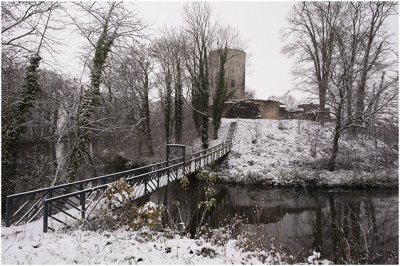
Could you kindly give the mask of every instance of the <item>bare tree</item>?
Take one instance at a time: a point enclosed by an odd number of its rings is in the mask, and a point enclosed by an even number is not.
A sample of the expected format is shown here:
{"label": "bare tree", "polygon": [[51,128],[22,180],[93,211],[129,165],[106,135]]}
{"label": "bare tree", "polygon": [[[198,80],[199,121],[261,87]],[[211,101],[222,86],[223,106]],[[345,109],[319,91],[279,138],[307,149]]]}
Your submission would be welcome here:
{"label": "bare tree", "polygon": [[152,49],[152,53],[158,64],[157,79],[158,87],[162,108],[164,115],[164,121],[165,139],[168,144],[171,140],[170,138],[172,134],[173,124],[173,89],[172,89],[174,77],[175,63],[175,59],[177,56],[177,50],[176,48],[177,44],[175,38],[175,32],[164,28],[162,36],[154,41]]}
{"label": "bare tree", "polygon": [[113,46],[116,46],[121,39],[129,38],[133,41],[136,37],[140,36],[145,26],[135,13],[125,8],[123,2],[106,2],[105,4],[94,2],[85,2],[81,3],[76,3],[82,15],[90,17],[90,21],[81,22],[78,17],[71,17],[81,34],[86,38],[90,45],[91,49],[89,51],[94,54],[91,56],[90,73],[90,84],[83,91],[82,96],[82,100],[77,117],[78,121],[77,125],[76,138],[72,151],[70,163],[68,169],[68,175],[70,180],[75,180],[78,168],[83,157],[88,154],[86,145],[88,141],[91,125],[91,117],[96,108],[99,104],[100,88],[102,81],[102,75],[106,66],[107,59],[112,50]]}
{"label": "bare tree", "polygon": [[288,40],[282,51],[291,56],[297,56],[298,69],[305,80],[318,88],[318,94],[320,102],[320,109],[326,105],[330,107],[335,120],[335,127],[332,139],[332,150],[327,169],[333,171],[335,167],[335,162],[339,152],[339,140],[344,133],[356,127],[366,130],[382,118],[381,114],[386,113],[389,107],[397,104],[398,86],[397,87],[398,74],[396,70],[398,55],[393,50],[386,24],[387,18],[397,12],[397,5],[392,2],[333,2],[312,2],[308,3],[299,3],[294,6],[289,19],[290,27],[284,30],[283,37],[288,38],[290,33],[294,38]]}
{"label": "bare tree", "polygon": [[132,59],[135,60],[139,68],[139,72],[137,77],[140,81],[140,85],[141,85],[137,91],[140,101],[140,106],[139,108],[140,116],[145,119],[142,125],[142,130],[147,147],[150,155],[154,155],[154,152],[152,142],[150,123],[150,115],[149,92],[151,87],[152,87],[150,74],[152,74],[154,66],[153,57],[152,59],[150,48],[144,45],[140,45],[136,50],[132,49]]}
{"label": "bare tree", "polygon": [[194,108],[193,116],[196,126],[201,132],[202,147],[205,149],[208,148],[209,109],[209,71],[208,54],[212,49],[215,38],[215,32],[217,27],[217,23],[212,17],[212,12],[208,3],[202,2],[192,2],[192,3],[185,5],[183,13],[185,22],[184,29],[186,33],[185,54],[186,66],[191,77],[192,81],[192,105]]}
{"label": "bare tree", "polygon": [[152,48],[154,56],[158,64],[157,72],[159,89],[165,118],[164,118],[166,138],[169,142],[173,129],[175,132],[175,142],[180,143],[182,138],[182,134],[184,115],[184,98],[183,94],[185,81],[187,76],[185,70],[183,50],[183,45],[185,38],[181,30],[174,28],[163,28],[161,36],[155,40]]}
{"label": "bare tree", "polygon": [[[135,117],[134,124],[140,123],[140,135],[143,137],[138,146],[142,147],[142,140],[144,141],[148,152],[151,156],[154,155],[151,133],[151,128],[149,95],[150,91],[154,85],[154,81],[152,77],[154,70],[154,62],[149,45],[145,43],[139,43],[135,44],[128,44],[124,47],[120,48],[117,53],[113,54],[110,62],[110,66],[106,72],[105,85],[108,89],[109,99],[113,98],[122,103],[122,98],[129,98],[130,104],[130,115]],[[124,96],[118,94],[125,90]],[[140,148],[140,153],[142,153]]]}
{"label": "bare tree", "polygon": [[388,17],[397,13],[397,3],[393,2],[380,2],[375,2],[364,3],[361,7],[361,15],[364,20],[362,26],[366,26],[360,34],[362,35],[361,46],[363,51],[362,56],[362,63],[360,77],[360,81],[357,87],[356,94],[356,104],[355,117],[362,121],[364,117],[365,105],[365,99],[367,87],[367,81],[369,74],[373,71],[376,66],[380,67],[382,64],[381,59],[384,55],[389,44],[390,33],[389,35],[384,28],[385,26],[385,22]]}
{"label": "bare tree", "polygon": [[39,53],[42,48],[51,54],[55,51],[55,46],[59,44],[58,40],[55,36],[56,31],[62,29],[65,24],[64,22],[60,23],[58,16],[60,14],[50,14],[61,11],[61,4],[58,2],[51,2],[41,1],[37,2],[31,1],[22,2],[10,1],[1,3],[2,13],[2,29],[1,27],[2,50],[22,56],[29,54]]}
{"label": "bare tree", "polygon": [[[358,127],[367,127],[373,124],[376,119],[398,96],[398,86],[395,85],[398,81],[398,74],[393,73],[390,64],[377,64],[387,60],[387,54],[381,51],[381,49],[387,49],[389,44],[386,39],[388,35],[379,43],[377,50],[373,49],[368,50],[374,58],[369,66],[370,74],[368,78],[368,83],[365,76],[365,48],[362,44],[369,43],[370,38],[368,34],[362,30],[370,19],[373,19],[374,15],[369,16],[364,13],[367,6],[357,3],[351,3],[342,6],[342,10],[339,24],[333,27],[335,43],[334,58],[334,62],[330,79],[331,84],[328,89],[331,106],[334,111],[335,123],[331,156],[327,168],[333,172],[339,147],[339,140],[342,134],[351,128]],[[367,104],[367,108],[362,107],[362,117],[357,115],[359,106],[359,97],[363,98],[363,106],[365,101]],[[359,91],[361,85],[370,84],[367,96]],[[389,82],[384,82],[385,71],[392,71]],[[379,90],[373,89],[380,78]],[[356,106],[356,116],[352,112],[354,104]],[[355,94],[357,98],[355,103],[352,101]],[[385,95],[385,100],[380,99],[381,95]],[[377,76],[381,73],[381,77]]]}
{"label": "bare tree", "polygon": [[334,36],[333,29],[336,25],[339,17],[341,4],[333,2],[301,2],[294,5],[288,17],[289,27],[283,30],[282,38],[286,43],[282,50],[283,53],[291,57],[296,57],[297,65],[295,75],[310,85],[316,87],[319,100],[320,112],[325,111],[327,89],[331,72],[334,41]]}

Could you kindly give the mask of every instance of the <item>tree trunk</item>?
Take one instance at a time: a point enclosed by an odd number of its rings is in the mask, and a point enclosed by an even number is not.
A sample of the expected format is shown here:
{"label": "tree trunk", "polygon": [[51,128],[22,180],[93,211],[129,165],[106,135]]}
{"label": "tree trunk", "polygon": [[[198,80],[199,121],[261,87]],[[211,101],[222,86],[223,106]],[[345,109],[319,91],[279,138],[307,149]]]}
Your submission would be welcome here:
{"label": "tree trunk", "polygon": [[324,80],[323,82],[322,80],[322,84],[320,84],[319,89],[319,107],[321,114],[323,114],[325,110],[326,101],[326,97],[327,87]]}
{"label": "tree trunk", "polygon": [[357,119],[359,123],[362,123],[364,118],[364,112],[365,104],[364,104],[366,85],[367,77],[369,70],[369,58],[371,51],[372,43],[375,37],[376,33],[380,26],[376,24],[379,18],[379,11],[378,13],[379,6],[383,4],[376,2],[376,9],[373,13],[369,27],[368,38],[367,45],[365,49],[362,64],[360,83],[357,89],[356,102],[355,118]]}
{"label": "tree trunk", "polygon": [[330,171],[334,171],[335,167],[335,162],[338,154],[339,146],[339,139],[341,135],[342,127],[342,111],[344,100],[341,94],[341,98],[337,111],[336,124],[335,128],[334,137],[333,143],[331,156],[328,165],[328,170]]}
{"label": "tree trunk", "polygon": [[166,91],[166,93],[164,101],[164,123],[165,133],[166,143],[170,143],[170,133],[171,125],[172,101],[172,96],[171,79],[171,75],[169,71],[170,70],[168,70],[165,77]]}
{"label": "tree trunk", "polygon": [[220,59],[220,63],[219,70],[217,76],[218,78],[217,87],[215,91],[212,108],[213,121],[212,119],[213,125],[213,138],[216,139],[218,138],[218,132],[221,122],[222,114],[224,106],[224,102],[226,101],[228,96],[227,91],[225,77],[225,66],[227,59],[227,47],[225,47],[224,51],[219,54]]}
{"label": "tree trunk", "polygon": [[328,170],[330,171],[334,171],[336,158],[337,158],[338,150],[338,142],[340,137],[340,133],[338,129],[336,128],[335,127],[335,132],[334,139],[331,156],[328,165]]}
{"label": "tree trunk", "polygon": [[142,104],[143,114],[145,118],[145,120],[143,124],[143,129],[145,137],[147,147],[150,154],[150,155],[154,155],[154,152],[152,142],[151,132],[150,123],[150,111],[148,95],[149,89],[148,77],[147,75],[145,79],[144,90],[144,95],[142,100]]}
{"label": "tree trunk", "polygon": [[177,143],[181,143],[182,132],[183,122],[183,99],[182,90],[181,71],[179,58],[176,63],[177,65],[177,75],[175,85],[175,115],[174,113],[175,119],[175,142]]}
{"label": "tree trunk", "polygon": [[201,88],[201,96],[202,108],[201,110],[203,113],[201,117],[201,132],[202,148],[204,149],[208,149],[209,145],[208,146],[208,141],[209,119],[209,94],[208,87],[209,83],[208,80],[209,78],[207,56],[207,51],[204,44],[203,45],[203,60],[202,67],[200,67],[200,75],[202,87]]}
{"label": "tree trunk", "polygon": [[192,82],[192,104],[195,110],[193,110],[193,119],[197,135],[200,136],[201,128],[201,114],[196,110],[201,110],[200,98],[202,97],[200,95],[198,82],[199,81],[195,80],[193,81]]}

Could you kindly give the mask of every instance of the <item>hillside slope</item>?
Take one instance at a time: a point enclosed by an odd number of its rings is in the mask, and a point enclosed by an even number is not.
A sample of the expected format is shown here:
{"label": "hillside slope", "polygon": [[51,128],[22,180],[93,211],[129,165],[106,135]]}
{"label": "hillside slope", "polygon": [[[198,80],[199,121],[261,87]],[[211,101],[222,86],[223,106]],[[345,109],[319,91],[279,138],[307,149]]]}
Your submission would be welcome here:
{"label": "hillside slope", "polygon": [[[239,119],[237,131],[235,136],[233,148],[227,159],[223,162],[222,166],[214,169],[220,179],[227,182],[260,184],[284,186],[284,185],[319,186],[338,187],[336,186],[352,187],[356,186],[367,187],[394,188],[398,183],[398,150],[391,155],[393,159],[384,159],[382,153],[389,150],[393,153],[393,149],[388,148],[384,143],[379,141],[375,144],[373,140],[365,136],[354,138],[343,137],[340,142],[339,155],[337,159],[336,171],[332,172],[325,170],[330,154],[334,123],[326,123],[322,126],[316,122],[301,120],[265,120]],[[218,139],[213,142],[223,141],[231,121],[237,121],[233,119],[223,119]]]}

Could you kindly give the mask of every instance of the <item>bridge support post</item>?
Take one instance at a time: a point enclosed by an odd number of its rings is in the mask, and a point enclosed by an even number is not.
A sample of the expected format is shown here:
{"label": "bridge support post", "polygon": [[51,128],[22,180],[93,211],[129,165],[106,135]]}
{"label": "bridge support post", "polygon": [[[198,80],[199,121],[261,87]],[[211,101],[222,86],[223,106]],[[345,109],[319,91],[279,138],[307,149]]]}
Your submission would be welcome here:
{"label": "bridge support post", "polygon": [[[52,213],[52,209],[51,202],[50,203],[48,206],[48,215],[50,215],[51,217]],[[49,189],[48,194],[48,199],[52,198],[52,194],[53,194],[51,189],[50,191]]]}
{"label": "bridge support post", "polygon": [[[167,176],[168,182],[169,184],[171,177],[171,173],[172,175],[172,182],[174,179],[174,174],[177,180],[180,167],[181,162],[182,164],[183,166],[183,171],[185,167],[185,155],[186,149],[185,145],[179,144],[166,144],[166,154],[167,172]],[[172,173],[170,168],[169,168],[171,164],[171,160],[176,161],[178,161],[178,163],[174,163],[174,164],[176,166],[172,167]],[[182,158],[182,162],[179,161],[176,159],[180,159],[178,158]]]}
{"label": "bridge support post", "polygon": [[43,210],[43,232],[46,233],[48,228],[48,204],[47,200],[44,201]]}
{"label": "bridge support post", "polygon": [[[83,191],[80,195],[80,199],[81,211],[81,215],[82,219],[85,219],[85,213],[86,209],[85,204],[85,194]],[[83,190],[84,189],[83,184],[84,183],[80,183],[80,190]]]}

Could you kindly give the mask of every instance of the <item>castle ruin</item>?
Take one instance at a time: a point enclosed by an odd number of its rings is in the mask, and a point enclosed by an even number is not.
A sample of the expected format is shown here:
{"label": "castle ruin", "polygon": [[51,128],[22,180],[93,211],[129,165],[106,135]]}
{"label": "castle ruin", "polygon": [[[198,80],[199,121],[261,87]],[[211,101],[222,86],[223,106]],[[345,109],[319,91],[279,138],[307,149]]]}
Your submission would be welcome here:
{"label": "castle ruin", "polygon": [[[303,119],[314,120],[318,118],[318,106],[313,104],[305,105],[299,105],[297,110],[293,111],[289,111],[278,101],[254,99],[245,98],[245,82],[246,60],[246,54],[244,51],[236,49],[227,49],[227,60],[224,67],[225,71],[225,77],[226,85],[228,89],[228,93],[233,92],[232,98],[224,104],[224,108],[223,117],[227,118],[268,119]],[[209,104],[211,107],[218,82],[218,74],[220,66],[220,56],[224,51],[224,49],[210,51],[209,58],[209,79],[210,83]],[[330,116],[326,115],[325,120],[330,120]],[[329,109],[324,113],[329,114]]]}
{"label": "castle ruin", "polygon": [[[225,64],[225,74],[226,84],[228,88],[228,92],[234,92],[233,99],[241,99],[245,97],[245,76],[246,54],[245,52],[237,49],[227,49],[227,61]],[[220,66],[220,56],[224,51],[224,49],[210,51],[209,57],[210,71],[209,75],[211,88],[210,93],[210,104],[212,104],[212,100],[218,83],[218,74]]]}

